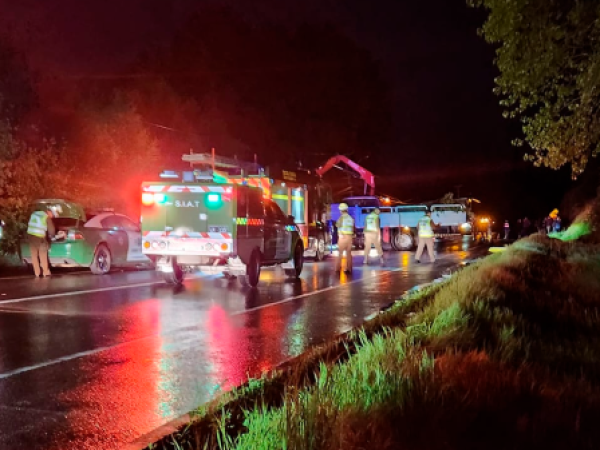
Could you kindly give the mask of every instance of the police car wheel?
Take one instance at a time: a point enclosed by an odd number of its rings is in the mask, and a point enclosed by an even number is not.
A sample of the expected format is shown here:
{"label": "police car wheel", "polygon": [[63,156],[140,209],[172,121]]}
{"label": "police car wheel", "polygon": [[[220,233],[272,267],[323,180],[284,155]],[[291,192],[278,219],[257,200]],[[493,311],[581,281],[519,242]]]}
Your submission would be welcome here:
{"label": "police car wheel", "polygon": [[111,255],[110,251],[106,245],[102,244],[98,246],[94,255],[94,258],[90,267],[91,272],[96,275],[101,275],[105,274],[109,272],[111,268]]}

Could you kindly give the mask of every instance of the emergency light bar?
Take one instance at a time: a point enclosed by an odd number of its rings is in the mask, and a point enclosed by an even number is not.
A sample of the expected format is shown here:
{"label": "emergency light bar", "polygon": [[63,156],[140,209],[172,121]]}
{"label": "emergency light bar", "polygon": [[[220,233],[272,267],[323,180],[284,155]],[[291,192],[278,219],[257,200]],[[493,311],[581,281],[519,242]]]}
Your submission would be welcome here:
{"label": "emergency light bar", "polygon": [[143,193],[142,194],[142,204],[146,206],[150,206],[155,203],[161,204],[166,202],[166,195],[163,193],[155,193],[145,192]]}

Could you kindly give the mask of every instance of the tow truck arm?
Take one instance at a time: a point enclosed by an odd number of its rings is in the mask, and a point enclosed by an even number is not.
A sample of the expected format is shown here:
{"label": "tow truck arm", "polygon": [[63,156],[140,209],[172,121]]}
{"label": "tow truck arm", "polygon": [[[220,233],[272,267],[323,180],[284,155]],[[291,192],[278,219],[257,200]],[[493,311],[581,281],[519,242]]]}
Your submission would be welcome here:
{"label": "tow truck arm", "polygon": [[336,155],[328,160],[325,164],[317,169],[316,172],[321,178],[327,172],[341,162],[342,162],[359,174],[365,183],[365,196],[367,193],[367,184],[370,188],[369,195],[375,196],[375,178],[372,173],[348,158],[342,155]]}

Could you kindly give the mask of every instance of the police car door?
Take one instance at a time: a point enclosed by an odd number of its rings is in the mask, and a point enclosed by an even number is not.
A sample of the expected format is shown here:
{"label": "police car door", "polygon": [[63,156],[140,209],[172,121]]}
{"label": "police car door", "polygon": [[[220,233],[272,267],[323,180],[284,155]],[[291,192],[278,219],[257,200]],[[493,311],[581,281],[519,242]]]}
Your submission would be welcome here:
{"label": "police car door", "polygon": [[128,218],[124,216],[119,216],[122,229],[127,233],[127,247],[126,262],[145,262],[149,261],[148,257],[142,253],[142,238],[140,228]]}

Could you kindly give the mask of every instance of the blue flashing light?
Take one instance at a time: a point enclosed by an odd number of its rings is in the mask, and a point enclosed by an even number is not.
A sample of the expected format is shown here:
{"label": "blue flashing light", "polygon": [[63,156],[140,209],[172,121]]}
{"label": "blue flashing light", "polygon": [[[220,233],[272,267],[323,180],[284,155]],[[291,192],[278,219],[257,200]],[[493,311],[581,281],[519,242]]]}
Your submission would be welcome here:
{"label": "blue flashing light", "polygon": [[156,203],[161,204],[165,203],[167,198],[166,199],[166,195],[163,193],[155,193],[154,195],[154,199]]}

